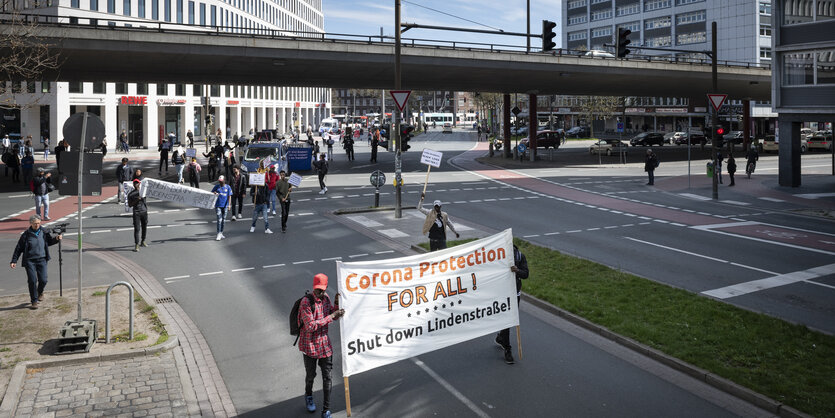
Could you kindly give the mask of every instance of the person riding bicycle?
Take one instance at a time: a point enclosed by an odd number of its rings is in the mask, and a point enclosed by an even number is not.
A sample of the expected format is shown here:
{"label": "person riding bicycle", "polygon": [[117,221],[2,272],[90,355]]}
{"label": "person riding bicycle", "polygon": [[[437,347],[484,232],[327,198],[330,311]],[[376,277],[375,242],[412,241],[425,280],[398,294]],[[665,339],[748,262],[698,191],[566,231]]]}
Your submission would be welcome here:
{"label": "person riding bicycle", "polygon": [[757,148],[755,144],[751,144],[750,148],[746,155],[747,164],[746,162],[746,172],[749,178],[751,173],[753,173],[759,156]]}

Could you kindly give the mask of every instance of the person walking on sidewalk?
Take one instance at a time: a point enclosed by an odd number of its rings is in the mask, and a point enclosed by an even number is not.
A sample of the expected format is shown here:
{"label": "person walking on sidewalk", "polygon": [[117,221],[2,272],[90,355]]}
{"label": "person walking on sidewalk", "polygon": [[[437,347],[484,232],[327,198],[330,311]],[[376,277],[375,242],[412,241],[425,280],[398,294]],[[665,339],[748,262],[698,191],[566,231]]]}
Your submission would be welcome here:
{"label": "person walking on sidewalk", "polygon": [[441,201],[436,199],[433,203],[433,210],[428,210],[422,207],[425,194],[421,192],[421,198],[416,208],[426,216],[422,231],[423,234],[427,234],[430,241],[430,252],[447,248],[446,243],[446,229],[449,228],[456,236],[456,238],[460,238],[459,233],[455,230],[454,226],[450,221],[448,215],[441,210]]}
{"label": "person walking on sidewalk", "polygon": [[251,193],[254,206],[250,233],[255,232],[256,221],[261,213],[263,217],[265,225],[265,233],[270,234],[274,233],[269,228],[268,208],[269,204],[269,193],[267,187],[263,185],[262,186],[254,185],[251,189]]}
{"label": "person walking on sidewalk", "polygon": [[192,158],[190,163],[188,167],[188,172],[190,184],[191,187],[199,188],[200,174],[202,170],[201,165],[197,162],[196,158]]}
{"label": "person walking on sidewalk", "polygon": [[320,188],[319,194],[326,194],[327,190],[324,179],[328,172],[328,163],[325,159],[324,154],[320,154],[318,161],[313,162],[314,167],[317,171]]}
{"label": "person walking on sidewalk", "polygon": [[172,162],[175,166],[178,176],[178,184],[182,184],[184,181],[183,176],[183,172],[185,164],[186,159],[183,148],[180,146],[173,152],[172,157]]}
{"label": "person walking on sidewalk", "polygon": [[379,130],[376,130],[373,134],[368,136],[372,139],[370,140],[371,150],[371,157],[370,162],[377,162],[377,149],[379,145],[380,137]]}
{"label": "person walking on sidewalk", "polygon": [[734,177],[737,167],[733,154],[730,154],[727,161],[727,170],[730,180],[730,182],[729,187],[735,185]]}
{"label": "person walking on sidewalk", "polygon": [[123,152],[128,153],[130,152],[130,147],[128,143],[128,139],[125,130],[123,129],[120,134],[119,139]]}
{"label": "person walking on sidewalk", "polygon": [[648,175],[648,181],[647,185],[654,185],[654,170],[659,166],[658,160],[656,154],[652,150],[648,149],[645,159],[645,166],[644,168]]}
{"label": "person walking on sidewalk", "polygon": [[129,158],[123,157],[120,165],[116,167],[117,193],[117,203],[121,203],[123,198],[123,188],[122,183],[131,181],[132,179],[133,172],[129,164]]}
{"label": "person walking on sidewalk", "polygon": [[[186,135],[187,137],[187,146],[190,148],[194,148],[194,136],[192,131],[190,130],[188,130]],[[173,133],[174,132],[170,133],[173,134]]]}
{"label": "person walking on sidewalk", "polygon": [[[515,277],[517,293],[517,308],[521,298],[522,279],[528,279],[529,272],[526,258],[524,254],[520,252],[518,248],[515,244],[513,247],[514,261],[514,265],[510,267],[511,272],[515,273]],[[510,342],[510,328],[500,331],[496,336],[495,341],[504,351],[504,357],[506,364],[514,364],[514,360],[512,354]]]}
{"label": "person walking on sidewalk", "polygon": [[135,179],[133,182],[134,189],[127,195],[128,206],[133,209],[133,222],[135,246],[133,251],[138,252],[140,247],[147,247],[146,240],[148,216],[146,202],[146,198],[142,197],[141,196],[139,191],[141,183],[141,179]]}
{"label": "person walking on sidewalk", "polygon": [[20,182],[20,172],[21,160],[20,156],[18,152],[14,152],[7,154],[6,166],[11,169],[12,173],[12,182],[15,183]]}
{"label": "person walking on sidewalk", "polygon": [[50,259],[48,247],[57,243],[63,238],[60,234],[54,237],[47,231],[41,227],[41,218],[37,214],[29,217],[30,226],[21,235],[13,253],[10,265],[11,270],[15,268],[18,260],[22,254],[22,265],[26,271],[31,305],[31,309],[38,309],[38,301],[43,301],[43,294],[47,281],[47,264]]}
{"label": "person walking on sidewalk", "polygon": [[305,370],[305,405],[308,412],[312,413],[317,409],[313,399],[313,385],[316,374],[317,364],[322,373],[323,389],[322,418],[331,418],[330,405],[330,397],[332,385],[331,373],[332,369],[333,349],[328,334],[329,324],[344,316],[345,310],[339,308],[339,296],[337,292],[333,304],[326,292],[328,284],[328,278],[325,274],[319,273],[314,276],[313,285],[313,298],[307,297],[302,298],[299,307],[298,321],[300,326],[298,349],[303,353],[303,358]]}
{"label": "person walking on sidewalk", "polygon": [[276,186],[277,197],[281,208],[281,223],[282,233],[286,233],[287,225],[291,200],[290,199],[290,194],[293,186],[290,184],[285,170],[280,170],[280,179],[277,181]]}
{"label": "person walking on sidewalk", "polygon": [[[49,221],[49,210],[50,200],[49,193],[54,187],[51,183],[51,173],[45,173],[44,168],[38,168],[38,174],[32,181],[32,191],[34,195],[35,203],[35,214],[41,216],[44,221]],[[43,212],[41,212],[41,207],[43,207]]]}
{"label": "person walking on sidewalk", "polygon": [[33,177],[33,172],[35,164],[33,154],[27,150],[26,154],[21,161],[21,165],[23,176],[23,180],[25,187],[30,188]]}
{"label": "person walking on sidewalk", "polygon": [[354,161],[354,141],[353,137],[352,130],[350,126],[345,129],[345,133],[342,140],[343,144],[343,148],[345,149],[348,161]]}
{"label": "person walking on sidewalk", "polygon": [[231,198],[232,217],[231,220],[234,221],[242,218],[242,212],[243,200],[246,195],[246,178],[240,171],[239,166],[235,165],[233,167],[233,173],[229,181],[232,193]]}
{"label": "person walking on sidewalk", "polygon": [[213,187],[212,191],[217,197],[215,205],[215,209],[217,217],[217,235],[216,240],[219,241],[225,237],[223,234],[225,220],[230,202],[230,197],[232,193],[231,187],[225,183],[225,177],[221,174],[218,179],[218,184]]}
{"label": "person walking on sidewalk", "polygon": [[158,172],[158,174],[161,178],[162,174],[162,169],[164,164],[166,175],[168,172],[168,168],[169,152],[171,147],[171,143],[167,139],[163,138],[158,148],[160,154],[160,158]]}

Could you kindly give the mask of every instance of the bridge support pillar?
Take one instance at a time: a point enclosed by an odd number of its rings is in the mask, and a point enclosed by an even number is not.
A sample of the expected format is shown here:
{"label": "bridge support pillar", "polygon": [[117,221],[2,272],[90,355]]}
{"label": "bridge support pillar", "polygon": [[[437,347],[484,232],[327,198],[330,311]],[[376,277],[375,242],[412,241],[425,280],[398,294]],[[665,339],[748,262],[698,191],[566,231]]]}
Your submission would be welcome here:
{"label": "bridge support pillar", "polygon": [[536,139],[538,127],[537,106],[537,94],[529,94],[529,109],[528,113],[529,119],[528,131],[529,139],[528,143],[530,148],[529,152],[531,161],[535,161],[537,146]]}
{"label": "bridge support pillar", "polygon": [[779,115],[778,120],[779,148],[778,152],[779,170],[778,176],[780,186],[793,187],[799,187],[801,184],[801,121],[789,116]]}
{"label": "bridge support pillar", "polygon": [[510,105],[511,103],[509,94],[504,94],[503,97],[502,120],[503,138],[504,143],[503,146],[503,153],[505,158],[511,158],[511,153],[510,146],[511,148],[510,134],[511,136],[510,129]]}
{"label": "bridge support pillar", "polygon": [[752,132],[750,99],[743,99],[742,121],[742,125],[741,130],[743,133],[743,154],[744,156],[750,146],[751,142],[751,130]]}

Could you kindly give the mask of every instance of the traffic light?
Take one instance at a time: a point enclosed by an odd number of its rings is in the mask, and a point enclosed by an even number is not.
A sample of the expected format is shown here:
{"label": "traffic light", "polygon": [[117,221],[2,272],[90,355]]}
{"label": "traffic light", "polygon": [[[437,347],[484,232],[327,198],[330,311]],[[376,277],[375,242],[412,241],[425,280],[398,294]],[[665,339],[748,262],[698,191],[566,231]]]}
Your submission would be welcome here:
{"label": "traffic light", "polygon": [[618,36],[616,45],[617,53],[617,58],[623,58],[631,52],[627,47],[631,42],[628,38],[632,31],[628,29],[624,28],[618,28]]}
{"label": "traffic light", "polygon": [[410,148],[409,141],[412,136],[412,132],[416,127],[409,125],[401,125],[400,130],[400,148],[401,152],[407,152]]}
{"label": "traffic light", "polygon": [[719,147],[723,146],[724,142],[724,138],[723,138],[725,131],[725,129],[721,126],[719,126],[714,128],[713,138],[713,143],[718,147]]}
{"label": "traffic light", "polygon": [[542,22],[543,26],[542,35],[542,51],[547,52],[552,50],[557,46],[553,40],[556,35],[553,29],[556,27],[556,23],[552,21],[544,20]]}

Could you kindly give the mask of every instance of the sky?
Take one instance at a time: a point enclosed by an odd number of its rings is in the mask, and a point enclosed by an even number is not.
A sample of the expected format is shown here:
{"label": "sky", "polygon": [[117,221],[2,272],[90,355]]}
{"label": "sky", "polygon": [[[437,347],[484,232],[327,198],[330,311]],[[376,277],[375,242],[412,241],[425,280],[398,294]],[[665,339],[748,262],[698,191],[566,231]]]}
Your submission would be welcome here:
{"label": "sky", "polygon": [[[526,32],[526,0],[401,0],[401,23],[413,23],[429,25],[490,30],[503,30],[507,32]],[[379,35],[382,26],[384,35],[394,36],[394,0],[323,0],[323,10],[325,21],[325,32],[332,33],[366,35]],[[411,29],[401,35],[404,39],[415,38],[463,42],[474,42],[507,45],[525,46],[525,38],[513,36],[496,36],[485,34],[443,31],[424,29]],[[531,33],[542,34],[542,19],[557,22],[555,43],[560,47],[561,37],[559,29],[561,8],[561,0],[530,0],[531,12]],[[531,50],[538,50],[541,46],[541,39],[531,38]]]}

